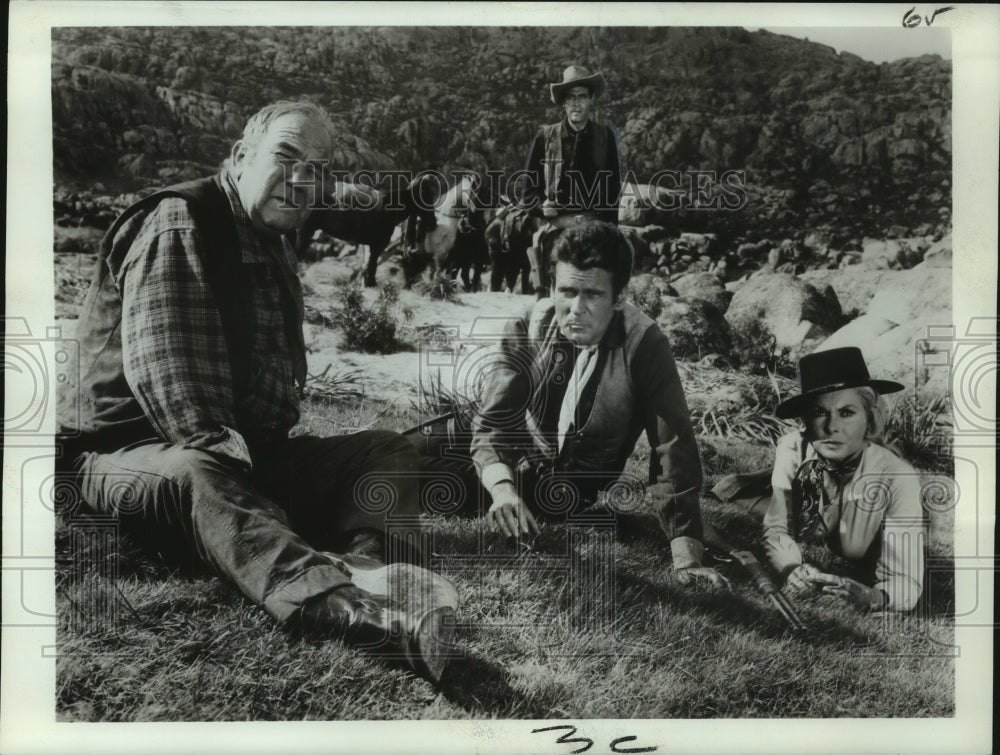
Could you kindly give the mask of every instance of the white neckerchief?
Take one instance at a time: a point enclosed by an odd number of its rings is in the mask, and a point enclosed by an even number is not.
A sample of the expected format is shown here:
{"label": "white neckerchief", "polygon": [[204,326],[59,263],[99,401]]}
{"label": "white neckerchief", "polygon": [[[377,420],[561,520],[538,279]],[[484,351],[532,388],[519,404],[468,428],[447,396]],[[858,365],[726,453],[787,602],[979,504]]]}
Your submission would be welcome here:
{"label": "white neckerchief", "polygon": [[574,420],[579,400],[584,388],[593,375],[596,367],[598,350],[596,345],[582,348],[580,350],[561,405],[558,424],[558,451],[562,451],[566,435]]}

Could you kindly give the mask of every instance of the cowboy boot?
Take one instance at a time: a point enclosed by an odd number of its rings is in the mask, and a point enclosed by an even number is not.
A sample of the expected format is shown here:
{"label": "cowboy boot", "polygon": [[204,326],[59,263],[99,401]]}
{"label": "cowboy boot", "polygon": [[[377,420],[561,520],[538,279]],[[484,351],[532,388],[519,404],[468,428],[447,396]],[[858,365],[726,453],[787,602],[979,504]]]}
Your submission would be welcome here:
{"label": "cowboy boot", "polygon": [[311,634],[342,634],[348,642],[404,659],[411,668],[435,681],[439,681],[454,649],[455,613],[459,603],[457,591],[447,579],[429,570],[407,563],[384,564],[380,561],[362,556],[341,556],[325,552],[327,558],[351,578],[353,584],[342,586],[307,601],[300,612],[304,629]]}

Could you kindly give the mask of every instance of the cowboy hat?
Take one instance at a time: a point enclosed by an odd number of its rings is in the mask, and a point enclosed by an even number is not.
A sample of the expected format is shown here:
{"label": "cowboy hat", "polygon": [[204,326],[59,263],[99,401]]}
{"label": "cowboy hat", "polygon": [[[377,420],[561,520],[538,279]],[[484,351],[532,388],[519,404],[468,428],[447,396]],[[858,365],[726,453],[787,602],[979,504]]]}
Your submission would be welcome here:
{"label": "cowboy hat", "polygon": [[560,104],[563,92],[575,86],[586,86],[595,97],[603,92],[605,84],[603,74],[591,72],[587,67],[572,65],[564,69],[562,82],[550,84],[551,100],[556,104]]}
{"label": "cowboy hat", "polygon": [[869,387],[881,394],[893,393],[903,390],[904,386],[898,382],[871,379],[860,348],[855,347],[843,347],[813,353],[800,358],[798,366],[800,395],[791,397],[779,403],[775,409],[776,417],[788,419],[800,416],[811,400],[819,395],[849,388]]}

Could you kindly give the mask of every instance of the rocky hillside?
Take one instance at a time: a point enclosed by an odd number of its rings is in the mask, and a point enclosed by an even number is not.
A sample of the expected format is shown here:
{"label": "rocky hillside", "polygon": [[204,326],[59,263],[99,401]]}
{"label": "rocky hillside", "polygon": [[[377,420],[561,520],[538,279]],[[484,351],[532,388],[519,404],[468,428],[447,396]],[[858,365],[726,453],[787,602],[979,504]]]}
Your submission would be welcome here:
{"label": "rocky hillside", "polygon": [[[944,236],[950,226],[951,114],[951,65],[934,55],[877,65],[804,40],[734,28],[175,28],[70,28],[53,30],[52,100],[57,193],[63,212],[80,224],[80,190],[110,196],[211,171],[221,162],[249,114],[274,99],[308,97],[326,105],[338,118],[341,136],[336,159],[340,166],[501,170],[508,174],[522,167],[528,143],[539,124],[555,120],[560,113],[548,100],[547,82],[560,80],[563,66],[577,61],[603,71],[610,85],[601,110],[621,131],[628,166],[642,183],[661,170],[744,170],[749,201],[744,210],[677,213],[679,229],[803,239],[808,232],[827,232],[835,246],[866,237]],[[97,207],[87,222],[99,227],[106,222],[107,208]]]}

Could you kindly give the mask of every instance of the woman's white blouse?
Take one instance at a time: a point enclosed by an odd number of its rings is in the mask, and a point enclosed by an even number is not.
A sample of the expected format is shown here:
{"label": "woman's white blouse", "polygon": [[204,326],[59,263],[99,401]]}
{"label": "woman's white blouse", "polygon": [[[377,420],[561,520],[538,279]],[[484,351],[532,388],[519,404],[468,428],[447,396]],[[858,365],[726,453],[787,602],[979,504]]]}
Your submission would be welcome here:
{"label": "woman's white blouse", "polygon": [[[825,484],[831,505],[822,515],[830,531],[836,531],[842,555],[849,560],[861,560],[881,531],[882,537],[881,552],[875,568],[875,587],[885,591],[889,598],[888,608],[906,611],[914,607],[923,589],[926,540],[926,526],[921,504],[921,487],[919,475],[911,466],[884,447],[869,443],[864,450],[861,462],[850,481],[841,488],[826,473]],[[777,444],[774,469],[772,475],[773,499],[764,519],[766,554],[773,567],[781,574],[802,562],[801,552],[790,531],[792,499],[792,482],[801,463],[818,457],[815,450],[805,441],[801,432],[797,431],[782,437]]]}

